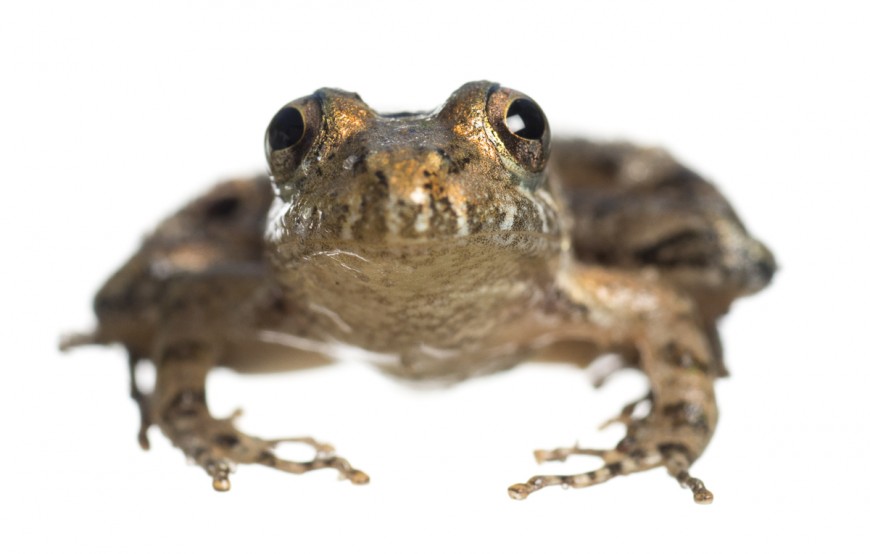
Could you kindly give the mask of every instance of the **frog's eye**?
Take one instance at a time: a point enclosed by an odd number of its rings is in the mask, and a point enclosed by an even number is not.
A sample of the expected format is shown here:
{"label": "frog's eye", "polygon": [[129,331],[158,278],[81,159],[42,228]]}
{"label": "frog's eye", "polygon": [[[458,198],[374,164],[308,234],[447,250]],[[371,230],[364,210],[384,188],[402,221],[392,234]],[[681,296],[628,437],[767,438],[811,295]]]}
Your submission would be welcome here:
{"label": "frog's eye", "polygon": [[544,170],[549,147],[549,129],[546,117],[536,102],[519,92],[505,88],[497,88],[492,90],[487,100],[487,114],[488,122],[502,146],[519,164],[528,170],[535,172]]}
{"label": "frog's eye", "polygon": [[537,104],[529,99],[520,98],[513,101],[508,108],[505,119],[505,123],[509,131],[518,137],[529,140],[539,140],[543,137],[547,127],[547,123],[543,112]]}
{"label": "frog's eye", "polygon": [[293,106],[284,106],[273,118],[267,130],[267,139],[271,150],[275,151],[284,149],[298,144],[302,139],[304,135],[305,127],[304,117],[299,109]]}
{"label": "frog's eye", "polygon": [[273,176],[282,181],[290,177],[313,145],[320,132],[322,114],[320,102],[315,96],[309,96],[294,101],[281,108],[272,119],[267,129],[265,139],[266,153]]}

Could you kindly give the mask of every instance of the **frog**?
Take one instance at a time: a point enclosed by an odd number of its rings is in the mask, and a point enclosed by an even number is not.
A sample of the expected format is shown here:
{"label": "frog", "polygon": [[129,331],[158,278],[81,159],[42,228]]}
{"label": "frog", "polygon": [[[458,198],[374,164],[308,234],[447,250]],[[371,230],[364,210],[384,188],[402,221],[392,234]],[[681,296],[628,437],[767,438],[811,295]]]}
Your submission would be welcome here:
{"label": "frog", "polygon": [[[98,291],[93,304],[98,323],[92,331],[63,337],[60,348],[120,344],[127,353],[131,395],[140,412],[139,444],[147,450],[152,425],[210,477],[215,491],[230,490],[230,473],[242,464],[260,465],[295,474],[330,468],[354,485],[370,479],[327,443],[309,437],[269,440],[241,432],[232,417],[213,417],[206,400],[206,375],[216,366],[241,371],[265,367],[291,368],[352,355],[403,381],[452,383],[501,371],[570,344],[564,358],[582,369],[606,353],[618,354],[619,368],[639,368],[649,381],[649,393],[625,406],[609,423],[624,424],[625,436],[607,450],[574,446],[534,451],[538,462],[561,462],[572,456],[597,456],[602,465],[586,473],[537,475],[508,487],[509,497],[520,500],[545,487],[584,488],[622,476],[662,467],[702,505],[713,501],[713,493],[689,470],[711,441],[719,416],[713,383],[727,373],[717,325],[736,299],[758,292],[770,283],[778,267],[769,248],[752,236],[718,188],[662,149],[625,142],[552,137],[547,116],[530,96],[487,80],[464,84],[433,111],[378,113],[354,93],[327,87],[283,105],[268,124],[264,139],[269,173],[222,182],[160,223],[136,252]],[[275,452],[283,440],[309,445],[315,453],[307,460],[288,460]],[[152,390],[137,385],[136,372],[147,362],[157,370]]]}

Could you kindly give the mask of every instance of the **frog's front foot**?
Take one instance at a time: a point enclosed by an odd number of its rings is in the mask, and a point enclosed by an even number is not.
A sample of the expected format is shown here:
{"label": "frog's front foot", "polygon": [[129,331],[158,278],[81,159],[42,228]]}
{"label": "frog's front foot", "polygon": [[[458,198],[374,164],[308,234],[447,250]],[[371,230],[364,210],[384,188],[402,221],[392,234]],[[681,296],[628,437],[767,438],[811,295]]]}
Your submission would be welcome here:
{"label": "frog's front foot", "polygon": [[[181,449],[187,457],[201,467],[211,476],[214,489],[222,492],[230,490],[229,476],[237,464],[259,464],[295,474],[326,468],[336,469],[342,477],[354,484],[366,484],[369,480],[368,475],[352,467],[348,461],[335,455],[333,447],[308,437],[285,438],[272,440],[262,439],[245,434],[236,429],[234,421],[241,412],[234,413],[230,418],[216,419],[210,416],[207,411],[196,407],[197,399],[191,398],[188,402],[192,404],[191,409],[178,410],[161,420],[160,427],[173,443]],[[275,452],[276,447],[283,442],[304,443],[314,448],[315,454],[310,461],[292,461],[278,457]]]}
{"label": "frog's front foot", "polygon": [[[148,420],[159,427],[175,446],[181,449],[187,458],[204,469],[212,479],[215,491],[228,491],[230,487],[229,476],[237,464],[260,464],[290,473],[300,474],[319,469],[332,468],[353,484],[366,484],[369,479],[366,474],[354,468],[345,459],[335,455],[332,447],[309,438],[267,440],[245,434],[237,429],[234,423],[240,412],[224,419],[214,418],[208,409],[205,390],[206,376],[215,363],[215,347],[206,340],[168,340],[157,356],[157,377],[154,392],[149,396],[147,407],[150,412]],[[315,455],[309,461],[294,461],[281,458],[274,452],[281,442],[301,442],[314,447]]]}
{"label": "frog's front foot", "polygon": [[[664,466],[670,475],[676,479],[681,486],[690,488],[696,503],[709,505],[713,500],[713,494],[707,489],[702,481],[688,474],[689,468],[709,439],[712,431],[709,427],[701,424],[699,420],[687,421],[685,416],[673,413],[676,409],[672,406],[659,410],[653,409],[649,415],[639,419],[632,418],[631,413],[642,400],[626,406],[620,415],[609,422],[626,423],[627,435],[612,449],[594,449],[582,448],[578,445],[550,450],[538,450],[534,452],[537,462],[562,461],[573,455],[597,456],[603,461],[603,465],[595,470],[573,475],[536,475],[525,482],[513,485],[507,490],[511,498],[522,500],[532,493],[548,486],[560,486],[564,488],[581,488],[603,483],[615,477]],[[694,410],[681,404],[679,410]]]}

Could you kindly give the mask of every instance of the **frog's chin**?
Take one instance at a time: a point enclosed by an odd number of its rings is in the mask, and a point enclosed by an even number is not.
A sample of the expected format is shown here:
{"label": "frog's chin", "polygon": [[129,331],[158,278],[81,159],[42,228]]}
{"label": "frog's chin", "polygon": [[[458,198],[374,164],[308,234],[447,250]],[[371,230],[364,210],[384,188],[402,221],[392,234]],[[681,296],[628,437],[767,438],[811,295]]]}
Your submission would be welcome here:
{"label": "frog's chin", "polygon": [[[558,242],[544,234],[507,233],[496,235],[478,235],[440,240],[366,242],[331,240],[289,242],[285,250],[271,251],[273,275],[280,285],[305,301],[310,316],[325,334],[369,351],[382,353],[399,352],[403,355],[401,367],[428,374],[441,372],[454,361],[438,359],[460,344],[484,343],[500,322],[508,323],[531,311],[545,291],[555,282],[561,258]],[[419,350],[420,336],[430,348]]]}

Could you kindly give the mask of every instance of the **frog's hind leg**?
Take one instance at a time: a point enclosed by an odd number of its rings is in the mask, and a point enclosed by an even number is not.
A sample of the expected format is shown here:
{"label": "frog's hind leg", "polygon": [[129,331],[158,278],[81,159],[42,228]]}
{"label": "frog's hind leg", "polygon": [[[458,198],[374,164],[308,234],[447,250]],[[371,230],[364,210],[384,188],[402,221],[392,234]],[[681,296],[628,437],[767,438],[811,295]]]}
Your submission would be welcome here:
{"label": "frog's hind leg", "polygon": [[[354,468],[344,459],[335,455],[332,447],[309,438],[297,438],[265,440],[242,433],[233,425],[238,412],[227,419],[216,419],[209,413],[205,396],[205,377],[215,361],[212,348],[208,344],[191,341],[174,343],[163,349],[157,361],[157,380],[151,408],[151,416],[163,432],[188,458],[201,467],[211,476],[214,489],[218,491],[230,490],[229,475],[237,464],[259,464],[295,474],[326,468],[336,469],[342,477],[354,484],[366,484],[369,479],[365,473]],[[311,460],[300,462],[282,459],[276,455],[275,449],[280,442],[302,442],[315,448],[315,455]]]}
{"label": "frog's hind leg", "polygon": [[99,345],[103,345],[107,343],[100,335],[98,330],[87,332],[79,332],[64,334],[60,339],[58,346],[59,350],[65,353],[71,350],[82,346]]}
{"label": "frog's hind leg", "polygon": [[624,142],[601,142],[578,139],[553,139],[549,167],[554,178],[560,183],[567,210],[572,218],[572,249],[577,259],[585,263],[624,269],[654,269],[663,279],[693,297],[710,334],[711,343],[720,351],[720,371],[724,371],[715,323],[727,311],[734,300],[760,290],[769,284],[777,269],[777,263],[769,249],[751,235],[727,200],[713,184],[663,150]]}
{"label": "frog's hind leg", "polygon": [[128,351],[128,368],[130,383],[130,396],[136,403],[140,413],[140,426],[137,437],[140,447],[144,450],[150,450],[150,444],[147,433],[152,424],[150,409],[150,395],[143,393],[139,387],[136,377],[136,371],[140,358],[131,351]]}
{"label": "frog's hind leg", "polygon": [[[137,404],[140,414],[140,427],[137,437],[140,447],[144,450],[149,450],[150,444],[147,433],[152,424],[149,407],[150,397],[139,388],[136,377],[136,370],[141,357],[128,347],[127,351],[128,357],[128,370],[130,382],[130,396]],[[112,340],[105,336],[101,327],[85,333],[72,333],[62,336],[59,345],[60,352],[67,352],[72,349],[83,346],[111,344]]]}

